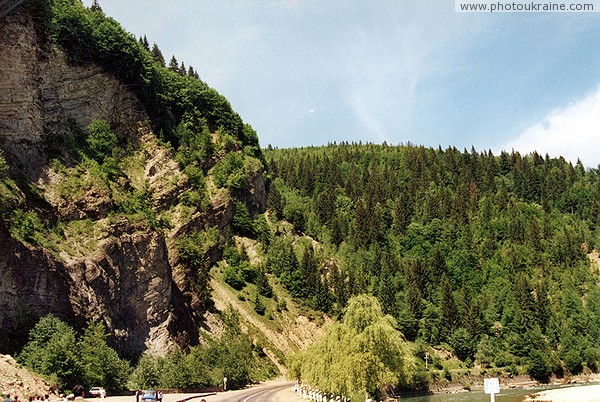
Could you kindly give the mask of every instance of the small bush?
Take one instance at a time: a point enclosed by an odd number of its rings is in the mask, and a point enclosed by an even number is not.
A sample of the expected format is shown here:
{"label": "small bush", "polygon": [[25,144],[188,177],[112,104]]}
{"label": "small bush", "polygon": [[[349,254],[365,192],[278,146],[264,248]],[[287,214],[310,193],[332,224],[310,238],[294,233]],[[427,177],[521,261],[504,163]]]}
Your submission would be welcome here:
{"label": "small bush", "polygon": [[240,270],[236,267],[228,266],[223,270],[224,279],[225,283],[226,283],[233,288],[237,290],[241,290],[245,286],[245,282],[242,275]]}
{"label": "small bush", "polygon": [[9,169],[8,164],[5,158],[4,157],[2,150],[0,150],[0,179],[4,178],[7,176],[8,170]]}
{"label": "small bush", "polygon": [[262,316],[263,314],[264,316],[266,311],[266,307],[265,305],[260,298],[260,297],[257,293],[254,302],[254,309],[256,313]]}
{"label": "small bush", "polygon": [[38,244],[40,239],[41,234],[44,230],[44,226],[36,213],[34,212],[18,209],[13,212],[10,221],[10,226],[13,236],[23,241],[31,243]]}
{"label": "small bush", "polygon": [[113,150],[118,146],[118,138],[111,130],[109,123],[104,120],[93,120],[88,127],[88,136],[86,140],[90,155],[93,159],[101,163],[108,157],[112,155]]}

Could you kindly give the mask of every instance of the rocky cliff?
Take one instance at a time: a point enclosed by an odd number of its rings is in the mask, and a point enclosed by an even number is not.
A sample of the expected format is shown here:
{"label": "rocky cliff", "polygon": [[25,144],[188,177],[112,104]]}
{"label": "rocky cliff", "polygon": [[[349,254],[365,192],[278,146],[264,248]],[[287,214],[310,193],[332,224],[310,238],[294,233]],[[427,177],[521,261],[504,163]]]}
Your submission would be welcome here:
{"label": "rocky cliff", "polygon": [[[0,144],[10,167],[10,175],[18,181],[20,187],[36,194],[35,200],[24,197],[17,203],[37,213],[45,222],[62,223],[61,242],[55,247],[27,243],[16,238],[6,226],[11,211],[5,210],[0,225],[0,350],[10,352],[23,343],[25,335],[18,332],[30,328],[32,319],[51,313],[80,328],[88,320],[102,320],[112,335],[111,342],[123,356],[134,357],[146,349],[162,355],[176,342],[183,347],[197,343],[203,312],[194,310],[189,296],[184,294],[190,280],[178,266],[174,237],[211,225],[225,232],[232,219],[232,199],[222,192],[214,192],[208,207],[187,218],[178,205],[189,180],[175,162],[172,150],[158,142],[147,124],[148,118],[136,96],[122,83],[96,65],[74,66],[65,62],[64,55],[57,49],[43,49],[33,24],[26,14],[12,13],[0,19]],[[56,168],[49,163],[49,149],[61,147],[61,133],[74,123],[84,128],[94,119],[107,120],[114,131],[127,138],[134,149],[137,166],[109,186],[94,185],[94,173],[71,166]],[[144,187],[148,190],[150,208],[158,213],[169,209],[173,218],[166,230],[151,229],[147,224],[113,216],[119,192]],[[257,172],[249,179],[247,194],[240,196],[252,212],[261,212],[265,207],[266,194],[261,172]],[[82,225],[88,229],[83,233],[68,229]]]}
{"label": "rocky cliff", "polygon": [[147,118],[135,95],[117,80],[95,65],[80,67],[67,65],[63,54],[55,49],[43,50],[32,20],[24,13],[13,12],[1,20],[0,48],[3,56],[0,61],[0,145],[4,149],[6,158],[17,168],[31,179],[36,179],[41,173],[40,168],[46,164],[45,154],[49,144],[54,145],[58,133],[64,129],[70,118],[85,127],[94,119],[106,119],[116,131],[130,135],[135,135],[139,122]]}

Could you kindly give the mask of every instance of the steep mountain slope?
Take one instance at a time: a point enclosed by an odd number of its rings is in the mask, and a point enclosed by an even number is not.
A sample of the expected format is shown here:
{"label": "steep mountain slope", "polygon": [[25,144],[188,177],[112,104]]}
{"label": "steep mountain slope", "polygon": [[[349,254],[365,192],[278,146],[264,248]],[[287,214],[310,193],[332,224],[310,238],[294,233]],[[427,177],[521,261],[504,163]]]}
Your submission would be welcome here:
{"label": "steep mountain slope", "polygon": [[[111,344],[124,356],[135,357],[145,350],[162,355],[176,343],[184,348],[198,343],[204,314],[210,306],[207,269],[221,256],[220,239],[230,229],[236,202],[253,215],[265,211],[266,197],[262,163],[255,133],[238,118],[224,98],[194,77],[183,77],[153,62],[148,53],[111,19],[83,8],[79,2],[63,1],[49,14],[21,7],[0,19],[0,72],[0,146],[9,170],[0,174],[0,250],[0,351],[14,351],[24,344],[27,332],[40,316],[51,313],[80,328],[88,320],[103,320],[111,334]],[[117,59],[123,55],[105,57],[102,49],[73,61],[77,49],[56,47],[49,42],[48,24],[52,25],[51,33],[87,22],[86,18],[96,21],[92,33],[126,43],[118,49],[136,55],[145,68],[164,81],[142,88],[123,76],[131,70],[114,71],[103,61]],[[214,229],[216,242],[204,250],[202,267],[180,257],[180,238]],[[198,92],[184,111],[178,102],[165,100],[165,92],[187,84],[190,92]],[[229,175],[236,173],[236,187],[226,185]],[[86,46],[102,43],[102,37],[90,38]],[[230,158],[242,164],[231,169],[227,162]],[[213,172],[216,168],[222,181],[214,184]],[[163,136],[159,139],[154,130],[159,128]]]}
{"label": "steep mountain slope", "polygon": [[338,314],[352,296],[366,294],[376,295],[385,313],[394,317],[401,332],[416,345],[416,352],[424,369],[426,355],[440,372],[422,372],[416,376],[425,381],[440,379],[441,371],[459,367],[449,356],[459,357],[463,368],[478,367],[514,373],[526,373],[543,382],[553,375],[560,376],[600,370],[600,295],[598,263],[600,216],[600,170],[534,153],[527,155],[504,152],[496,156],[489,151],[435,149],[409,145],[343,144],[326,146],[265,151],[274,179],[269,189],[269,214],[292,223],[296,229],[319,241],[320,247],[283,239],[274,239],[267,252],[267,265],[295,296]]}

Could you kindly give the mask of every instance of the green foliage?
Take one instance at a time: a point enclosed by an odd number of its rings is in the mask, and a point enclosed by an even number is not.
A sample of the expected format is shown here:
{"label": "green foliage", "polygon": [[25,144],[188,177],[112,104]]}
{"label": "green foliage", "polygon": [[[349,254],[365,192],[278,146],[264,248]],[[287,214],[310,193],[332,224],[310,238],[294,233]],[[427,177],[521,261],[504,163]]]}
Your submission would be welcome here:
{"label": "green foliage", "polygon": [[113,154],[113,150],[118,146],[118,138],[111,130],[109,123],[103,120],[93,120],[88,126],[87,144],[91,157],[100,163],[104,162],[107,158]]}
{"label": "green foliage", "polygon": [[[206,134],[205,128],[213,132],[219,129],[231,136],[236,143],[248,150],[248,156],[262,158],[256,134],[250,126],[244,123],[238,114],[233,111],[228,101],[216,91],[197,78],[197,74],[189,75],[182,71],[174,56],[170,68],[165,67],[163,54],[155,43],[151,51],[146,42],[136,40],[135,36],[127,32],[113,19],[107,16],[99,8],[87,9],[79,0],[55,0],[49,13],[51,21],[48,25],[53,41],[64,50],[69,62],[80,65],[96,63],[128,85],[138,96],[151,120],[155,132],[162,133],[165,139],[172,142],[175,149],[182,147],[181,152],[197,161],[207,161],[212,154],[210,139]],[[184,140],[180,137],[178,128],[184,122],[192,136]]]}
{"label": "green foliage", "polygon": [[235,152],[230,152],[214,166],[212,170],[215,182],[217,186],[227,188],[234,192],[238,192],[246,189],[250,175],[258,170],[262,165],[258,160]]}
{"label": "green foliage", "polygon": [[306,383],[327,391],[352,396],[352,400],[364,396],[366,392],[379,399],[382,390],[389,386],[405,385],[411,382],[410,376],[416,368],[414,359],[407,342],[398,330],[392,317],[383,315],[380,305],[373,296],[361,295],[351,299],[341,322],[333,324],[327,327],[324,335],[304,351],[294,356],[291,366],[294,375]]}
{"label": "green foliage", "polygon": [[473,359],[475,352],[475,346],[473,340],[471,336],[465,328],[461,327],[454,331],[450,337],[449,341],[456,354],[461,360],[465,361],[468,359]]}
{"label": "green foliage", "polygon": [[90,321],[79,341],[79,351],[81,355],[81,363],[83,367],[85,382],[87,384],[100,384],[110,390],[121,390],[125,388],[130,372],[130,368],[127,361],[120,359],[116,351],[109,347],[106,342],[108,335],[104,326],[102,323],[94,323]]}
{"label": "green foliage", "polygon": [[183,236],[178,239],[177,247],[180,257],[191,269],[203,272],[211,268],[207,264],[210,260],[207,254],[222,244],[223,239],[216,227],[208,227],[201,231],[194,232],[188,235]]}
{"label": "green foliage", "polygon": [[4,154],[2,150],[0,150],[0,180],[5,178],[7,176],[9,168],[8,164],[4,156]]}
{"label": "green foliage", "polygon": [[569,372],[573,374],[577,374],[581,372],[583,368],[583,359],[579,351],[575,349],[570,349],[564,354],[563,359],[565,367]]}
{"label": "green foliage", "polygon": [[156,360],[146,355],[142,355],[130,378],[132,383],[139,389],[154,389],[159,387],[159,368]]}
{"label": "green foliage", "polygon": [[257,293],[254,300],[253,305],[254,311],[258,314],[262,316],[265,315],[266,310],[266,306],[265,305],[262,301],[259,294]]}
{"label": "green foliage", "polygon": [[64,389],[83,382],[84,376],[84,370],[79,358],[75,331],[70,326],[50,314],[41,319],[31,331],[29,335],[29,341],[18,356],[18,361],[36,372],[49,378],[53,376],[59,388]]}
{"label": "green foliage", "polygon": [[165,357],[155,357],[143,356],[140,360],[131,377],[131,382],[133,386],[140,388],[205,388],[222,386],[223,376],[227,377],[228,389],[239,389],[256,380],[263,379],[263,373],[267,372],[271,376],[275,375],[276,369],[270,361],[252,345],[246,336],[241,333],[236,311],[230,310],[225,312],[223,317],[226,328],[225,332],[220,339],[207,338],[204,345],[191,347],[189,353],[184,354],[178,349],[170,353]]}
{"label": "green foliage", "polygon": [[191,287],[192,291],[202,305],[207,306],[210,302],[210,288],[209,283],[210,279],[209,272],[212,266],[212,260],[211,256],[219,250],[223,245],[223,239],[216,227],[208,227],[201,231],[196,231],[178,238],[176,244],[181,262],[185,269],[187,277],[192,279]]}
{"label": "green foliage", "polygon": [[18,356],[19,361],[34,371],[55,381],[60,389],[67,389],[77,384],[81,384],[87,387],[96,386],[103,386],[109,390],[116,391],[124,389],[129,376],[129,364],[118,357],[117,353],[106,344],[106,334],[103,324],[96,324],[89,322],[82,336],[78,337],[72,327],[52,315],[47,315],[41,319],[30,332],[29,341]]}
{"label": "green foliage", "polygon": [[13,210],[10,220],[10,229],[13,236],[23,241],[36,244],[43,242],[43,233],[45,229],[44,225],[37,214],[32,211],[28,211],[20,209]]}
{"label": "green foliage", "polygon": [[257,274],[255,279],[255,283],[257,286],[257,290],[259,294],[270,299],[273,295],[273,289],[270,284],[267,276],[263,269],[258,269]]}
{"label": "green foliage", "polygon": [[527,374],[532,378],[542,383],[548,383],[550,378],[551,372],[547,362],[543,354],[539,350],[533,349],[529,357],[529,363],[527,367]]}
{"label": "green foliage", "polygon": [[247,235],[251,235],[255,233],[253,221],[247,208],[242,202],[235,200],[234,203],[234,208],[232,220],[232,227],[242,233]]}
{"label": "green foliage", "polygon": [[[596,348],[600,347],[600,299],[597,292],[598,274],[586,255],[598,246],[600,203],[592,200],[600,199],[600,170],[574,166],[563,159],[503,152],[498,157],[489,152],[430,149],[425,147],[343,143],[324,147],[266,150],[273,178],[268,188],[269,218],[286,220],[294,232],[307,235],[321,244],[316,268],[298,244],[289,245],[290,240],[272,239],[267,249],[265,267],[277,277],[295,297],[310,305],[324,287],[328,292],[334,312],[339,315],[351,297],[363,293],[375,295],[409,340],[420,340],[435,346],[446,342],[467,367],[475,360],[488,367],[523,367],[543,381],[548,375],[599,367]],[[309,273],[320,271],[321,286],[305,286],[314,282]],[[549,358],[541,363],[536,351]]]}
{"label": "green foliage", "polygon": [[223,273],[223,278],[226,283],[233,288],[237,290],[241,290],[245,285],[245,281],[241,270],[236,266],[231,266],[229,265],[224,268]]}

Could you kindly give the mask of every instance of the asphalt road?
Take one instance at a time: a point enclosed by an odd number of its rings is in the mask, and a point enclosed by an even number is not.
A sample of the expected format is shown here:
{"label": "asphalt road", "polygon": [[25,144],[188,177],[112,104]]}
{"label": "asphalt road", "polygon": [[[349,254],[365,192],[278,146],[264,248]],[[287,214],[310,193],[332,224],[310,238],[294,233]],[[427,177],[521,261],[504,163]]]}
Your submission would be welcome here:
{"label": "asphalt road", "polygon": [[[269,383],[247,389],[241,390],[218,393],[215,395],[204,397],[207,402],[275,402],[298,401],[302,401],[292,391],[293,382],[277,382],[275,383]],[[195,399],[191,402],[199,402],[202,398]]]}
{"label": "asphalt road", "polygon": [[[266,383],[241,390],[221,392],[212,395],[194,394],[165,394],[163,397],[163,402],[181,402],[185,401],[194,402],[199,402],[203,399],[207,402],[299,402],[303,400],[293,393],[292,388],[293,382],[281,381],[279,380]],[[135,402],[135,396],[117,396],[105,398],[105,402]],[[101,398],[85,399],[89,402],[100,402]]]}

